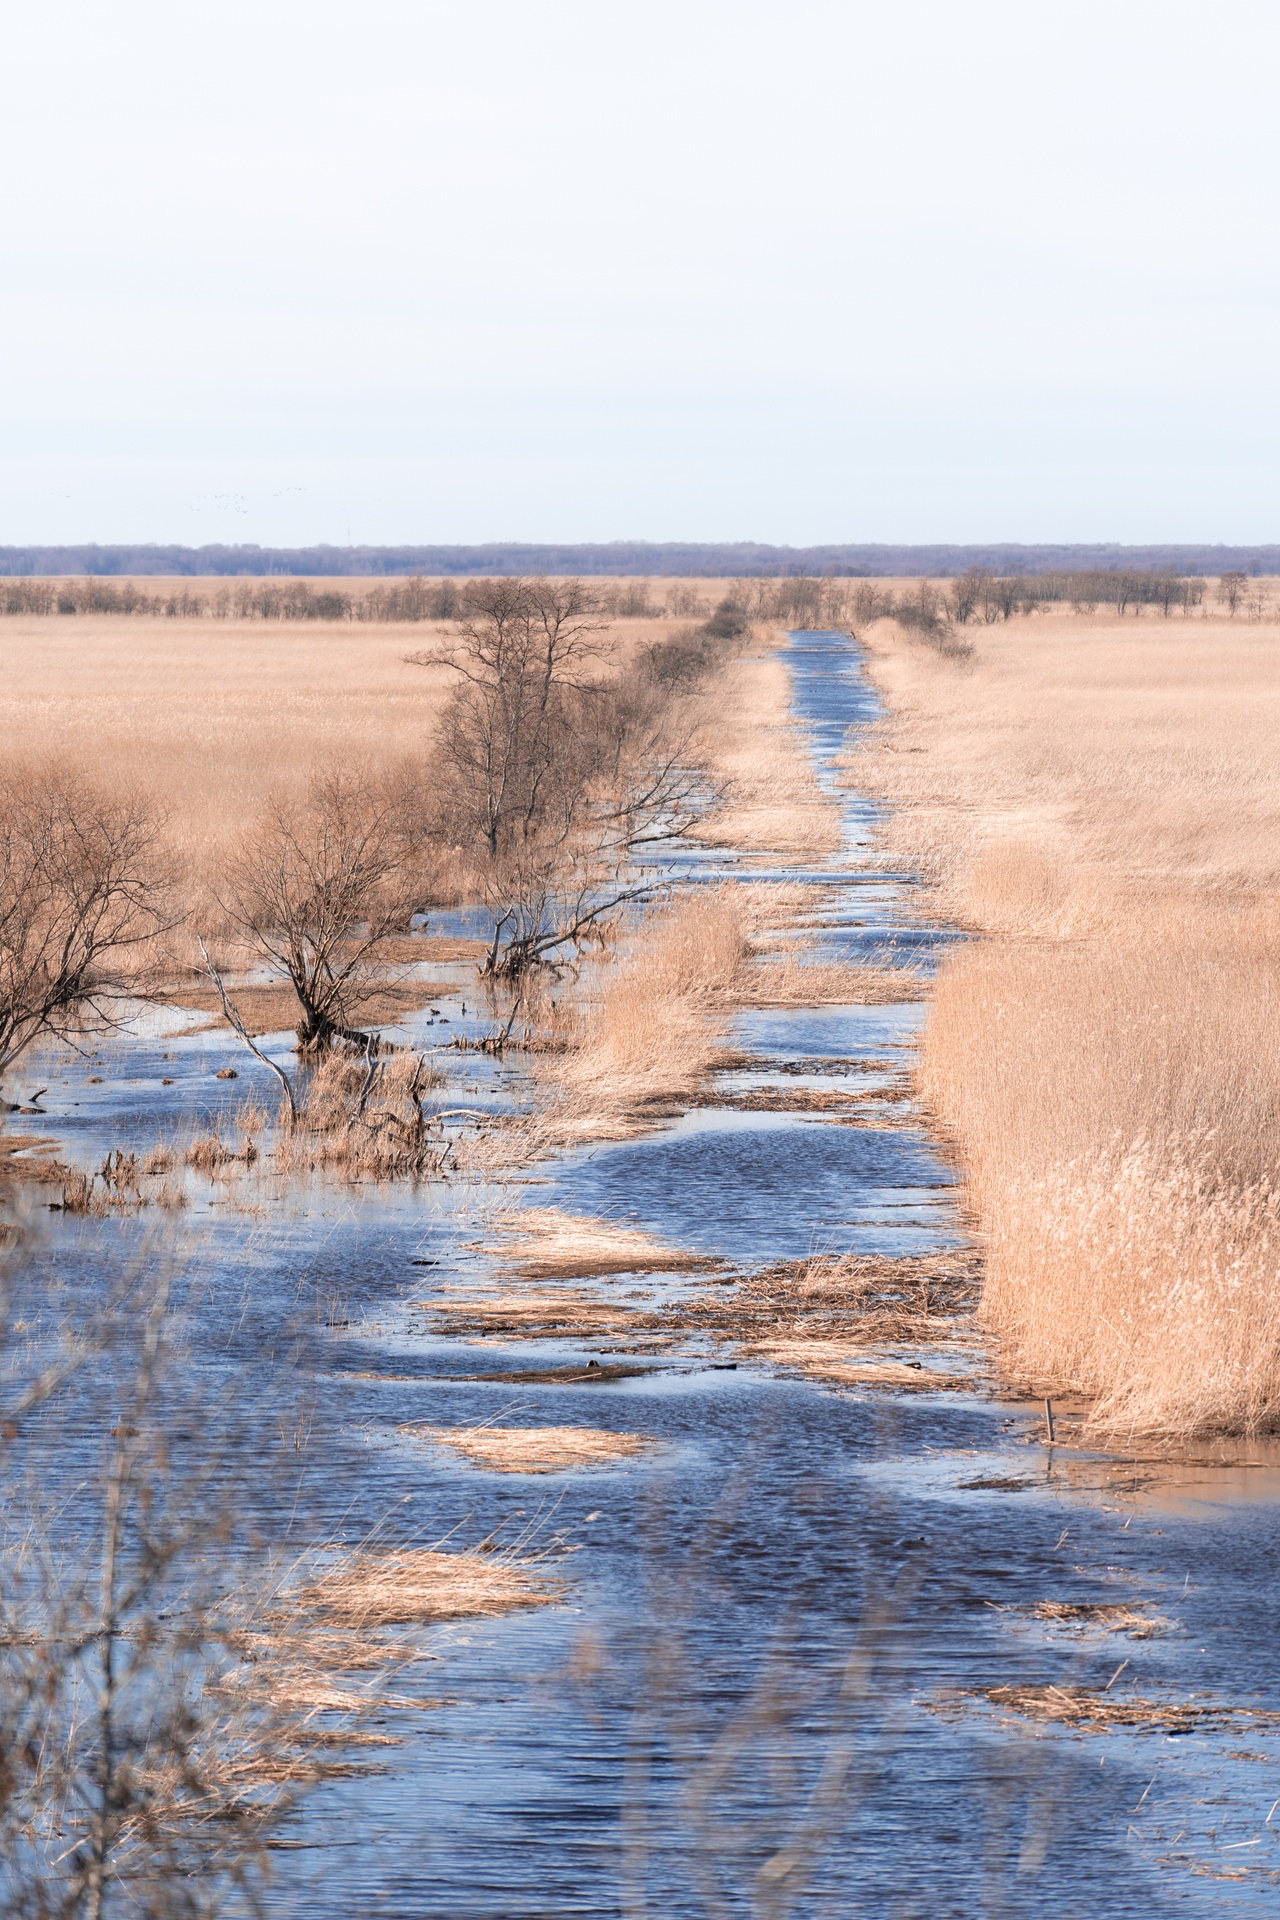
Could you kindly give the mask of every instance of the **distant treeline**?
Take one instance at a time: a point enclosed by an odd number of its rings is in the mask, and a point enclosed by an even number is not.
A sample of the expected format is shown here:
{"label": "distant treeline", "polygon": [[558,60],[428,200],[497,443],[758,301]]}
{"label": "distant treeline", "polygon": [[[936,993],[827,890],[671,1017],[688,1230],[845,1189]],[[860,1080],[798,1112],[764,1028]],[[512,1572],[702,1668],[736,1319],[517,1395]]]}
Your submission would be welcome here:
{"label": "distant treeline", "polygon": [[[975,622],[990,622],[1066,604],[1081,612],[1111,606],[1121,614],[1147,607],[1185,614],[1202,604],[1207,586],[1204,578],[1151,571],[1049,572],[1016,576],[999,575],[974,567],[944,585],[926,579],[898,593],[870,581],[837,577],[740,578],[719,605],[749,621],[796,628],[857,630],[887,616],[927,636]],[[353,590],[299,581],[247,580],[209,591],[183,586],[150,593],[136,582],[87,577],[78,580],[41,578],[0,579],[0,615],[120,615],[248,621],[446,622],[456,618],[483,583],[419,577]],[[710,600],[687,582],[676,582],[659,593],[651,579],[595,583],[590,596],[594,610],[608,619],[704,619],[712,612]],[[1241,571],[1229,570],[1219,576],[1216,599],[1234,615],[1239,604],[1260,617],[1265,599]]]}
{"label": "distant treeline", "polygon": [[758,543],[673,543],[617,542],[565,544],[496,543],[467,546],[329,546],[270,548],[253,545],[99,545],[0,547],[0,576],[171,577],[449,577],[513,575],[742,578],[751,577],[895,577],[954,578],[974,567],[1005,578],[1058,573],[1149,573],[1217,577],[1227,570],[1252,575],[1280,575],[1280,546],[1064,544],[910,545],[861,544],[796,547]]}
{"label": "distant treeline", "polygon": [[0,580],[0,614],[85,615],[95,614],[248,620],[399,621],[448,620],[456,610],[459,590],[453,581],[435,582],[414,578],[392,586],[352,593],[339,588],[314,590],[304,581],[247,581],[208,592],[191,587],[150,592],[133,582],[89,577],[80,579],[20,578]]}
{"label": "distant treeline", "polygon": [[[989,623],[1044,606],[1067,604],[1080,611],[1091,611],[1100,605],[1115,607],[1119,614],[1141,606],[1157,606],[1166,615],[1177,609],[1184,612],[1203,603],[1205,579],[1166,572],[1110,571],[1055,572],[1021,576],[998,576],[973,567],[955,579],[945,597],[935,593],[933,598],[961,625],[977,618]],[[929,604],[930,591],[926,582],[918,596],[905,596],[895,605],[892,595],[879,596],[883,611],[910,625],[912,608]],[[855,599],[865,621],[878,603],[875,588],[856,588]],[[1244,575],[1227,573],[1226,580],[1242,579]]]}
{"label": "distant treeline", "polygon": [[[80,579],[34,578],[0,579],[0,615],[115,615],[242,620],[403,622],[450,621],[463,609],[469,590],[483,583],[415,577],[392,584],[352,590],[314,586],[306,581],[243,581],[210,591],[178,586],[152,593],[136,582],[89,577]],[[724,605],[747,619],[796,627],[837,628],[851,623],[855,593],[849,582],[838,579],[789,577],[781,579],[745,579],[736,583]],[[706,619],[712,612],[711,599],[686,582],[674,582],[659,592],[649,579],[593,582],[590,601],[607,618]]]}

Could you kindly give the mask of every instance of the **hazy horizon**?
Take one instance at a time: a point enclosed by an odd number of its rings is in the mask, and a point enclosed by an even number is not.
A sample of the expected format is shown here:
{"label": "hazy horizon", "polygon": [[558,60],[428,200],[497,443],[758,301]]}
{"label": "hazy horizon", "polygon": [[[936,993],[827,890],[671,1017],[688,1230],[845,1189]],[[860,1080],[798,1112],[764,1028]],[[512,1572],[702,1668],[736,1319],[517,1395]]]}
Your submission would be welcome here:
{"label": "hazy horizon", "polygon": [[996,0],[882,10],[821,0],[602,10],[575,0],[471,10],[376,0],[357,18],[329,2],[186,13],[141,0],[109,13],[77,1],[12,18],[5,127],[6,281],[0,320],[0,542],[451,543],[574,540],[841,542],[1264,542],[1280,535],[1277,266],[1269,246],[1278,138],[1269,98],[1280,20],[1253,0],[1212,16],[1189,4],[1038,12]]}

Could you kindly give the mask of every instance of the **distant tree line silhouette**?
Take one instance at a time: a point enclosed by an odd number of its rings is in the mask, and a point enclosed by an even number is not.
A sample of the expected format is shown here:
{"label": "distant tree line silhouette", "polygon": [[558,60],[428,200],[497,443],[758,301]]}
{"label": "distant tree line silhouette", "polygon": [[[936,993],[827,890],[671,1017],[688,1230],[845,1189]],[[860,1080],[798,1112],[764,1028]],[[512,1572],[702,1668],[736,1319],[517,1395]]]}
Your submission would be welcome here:
{"label": "distant tree line silhouette", "polygon": [[59,545],[0,547],[0,577],[282,577],[508,576],[513,575],[719,578],[738,577],[891,577],[954,578],[973,568],[1001,577],[1053,572],[1150,573],[1219,577],[1229,571],[1251,576],[1280,574],[1280,545],[1246,547],[1205,544],[1126,546],[1118,544],[855,544],[796,547],[758,543],[610,543],[264,547],[256,545]]}

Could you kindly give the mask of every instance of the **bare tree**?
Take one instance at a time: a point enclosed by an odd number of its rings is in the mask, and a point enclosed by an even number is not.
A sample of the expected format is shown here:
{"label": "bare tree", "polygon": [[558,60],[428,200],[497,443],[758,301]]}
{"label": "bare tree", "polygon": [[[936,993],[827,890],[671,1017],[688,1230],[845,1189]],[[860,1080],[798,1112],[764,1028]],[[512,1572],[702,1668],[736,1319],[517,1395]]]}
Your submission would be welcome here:
{"label": "bare tree", "polygon": [[452,666],[460,681],[442,717],[441,740],[445,770],[452,775],[453,809],[465,827],[480,836],[492,860],[537,829],[542,813],[564,783],[555,776],[570,747],[566,695],[583,687],[585,666],[603,652],[598,637],[604,625],[595,596],[578,581],[502,579],[473,582],[466,590],[455,633],[423,661]]}
{"label": "bare tree", "polygon": [[1241,571],[1226,571],[1220,577],[1217,596],[1220,603],[1226,605],[1232,618],[1236,614],[1239,604],[1247,586],[1247,576]]}
{"label": "bare tree", "polygon": [[0,812],[0,1074],[43,1032],[69,1036],[107,1017],[109,1008],[140,986],[138,958],[141,945],[166,925],[158,849],[159,821],[138,797],[111,797],[69,769],[47,767],[20,772],[8,780]]}
{"label": "bare tree", "polygon": [[384,950],[388,938],[406,930],[412,913],[421,902],[421,883],[412,873],[404,803],[363,773],[328,772],[316,778],[303,802],[276,799],[244,841],[231,871],[224,908],[274,974],[292,987],[299,1005],[298,1051],[312,1054],[339,1038],[365,1047],[370,1037],[354,1024],[385,978]]}
{"label": "bare tree", "polygon": [[957,624],[964,625],[978,612],[990,595],[991,577],[988,571],[974,566],[954,580],[951,592],[951,604],[953,616]]}
{"label": "bare tree", "polygon": [[655,647],[629,672],[610,671],[598,601],[579,581],[499,580],[472,584],[454,637],[424,661],[452,666],[460,680],[442,715],[438,743],[441,808],[450,833],[471,857],[494,923],[487,973],[516,979],[532,964],[594,937],[625,902],[651,891],[655,881],[635,868],[641,850],[687,833],[709,798],[709,786],[696,764],[693,727],[683,699],[721,648],[747,627],[743,616],[713,615],[700,646]]}

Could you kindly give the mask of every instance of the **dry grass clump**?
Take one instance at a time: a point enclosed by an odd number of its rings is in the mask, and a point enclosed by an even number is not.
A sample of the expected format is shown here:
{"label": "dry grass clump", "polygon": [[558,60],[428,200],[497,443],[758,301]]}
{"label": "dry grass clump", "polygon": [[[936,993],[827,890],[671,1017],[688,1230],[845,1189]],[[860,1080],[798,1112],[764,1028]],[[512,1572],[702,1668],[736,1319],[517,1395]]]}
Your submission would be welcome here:
{"label": "dry grass clump", "polygon": [[1204,1702],[1165,1702],[1132,1695],[1112,1696],[1106,1689],[1020,1684],[979,1690],[977,1696],[1024,1718],[1067,1725],[1091,1732],[1103,1732],[1115,1727],[1130,1727],[1152,1732],[1231,1731],[1264,1730],[1280,1725],[1280,1713],[1268,1710]]}
{"label": "dry grass clump", "polygon": [[[388,1179],[440,1170],[448,1143],[424,1106],[425,1095],[443,1083],[443,1078],[421,1055],[411,1051],[384,1051],[370,1055],[339,1047],[328,1050],[302,1080],[295,1122],[284,1111],[269,1155],[274,1171],[287,1174],[330,1168],[352,1178]],[[247,1143],[239,1156],[225,1152],[221,1164],[236,1157],[251,1165],[258,1152],[253,1141],[263,1119],[259,1108],[246,1105],[236,1122]]]}
{"label": "dry grass clump", "polygon": [[487,1426],[464,1428],[429,1425],[405,1425],[398,1430],[452,1450],[478,1466],[505,1473],[550,1473],[607,1463],[649,1450],[656,1443],[641,1435],[597,1429],[562,1426],[538,1427],[505,1427]]}
{"label": "dry grass clump", "polygon": [[419,1548],[381,1553],[354,1553],[289,1597],[298,1610],[320,1618],[329,1628],[354,1635],[396,1626],[434,1623],[460,1617],[492,1617],[525,1607],[552,1604],[562,1596],[563,1583],[531,1571],[527,1565],[504,1553],[461,1552],[432,1548]]}
{"label": "dry grass clump", "polygon": [[1118,623],[1046,615],[983,635],[963,672],[876,636],[875,670],[897,712],[863,770],[896,805],[893,840],[925,865],[948,908],[997,937],[952,953],[943,970],[922,1047],[921,1090],[959,1145],[989,1256],[982,1314],[1014,1372],[1093,1396],[1090,1426],[1182,1436],[1280,1425],[1280,1231],[1274,1187],[1280,1155],[1280,669],[1272,639],[1224,621]]}
{"label": "dry grass clump", "polygon": [[714,713],[708,716],[707,733],[712,763],[725,788],[725,797],[706,829],[715,839],[745,850],[816,856],[836,851],[842,842],[840,808],[819,786],[800,724],[791,717],[790,674],[784,659],[775,654],[767,659],[738,661],[717,679]]}
{"label": "dry grass clump", "polygon": [[1163,1617],[1142,1612],[1121,1604],[1093,1603],[1072,1603],[1044,1600],[1029,1610],[1033,1619],[1056,1625],[1077,1626],[1083,1628],[1095,1627],[1110,1633],[1121,1632],[1131,1638],[1142,1639],[1158,1637],[1170,1631],[1172,1623]]}
{"label": "dry grass clump", "polygon": [[602,964],[567,1026],[568,1051],[548,1058],[544,1071],[556,1090],[544,1123],[565,1139],[625,1136],[695,1089],[710,1070],[729,1022],[728,1005],[748,953],[745,920],[731,888],[704,888],[645,914],[626,940],[616,961]]}
{"label": "dry grass clump", "polygon": [[135,1212],[152,1205],[175,1210],[189,1204],[184,1190],[163,1179],[158,1187],[152,1184],[156,1177],[172,1170],[172,1156],[153,1152],[140,1162],[135,1154],[112,1148],[96,1173],[53,1164],[53,1174],[61,1184],[61,1201],[53,1206],[65,1213],[96,1218]]}

